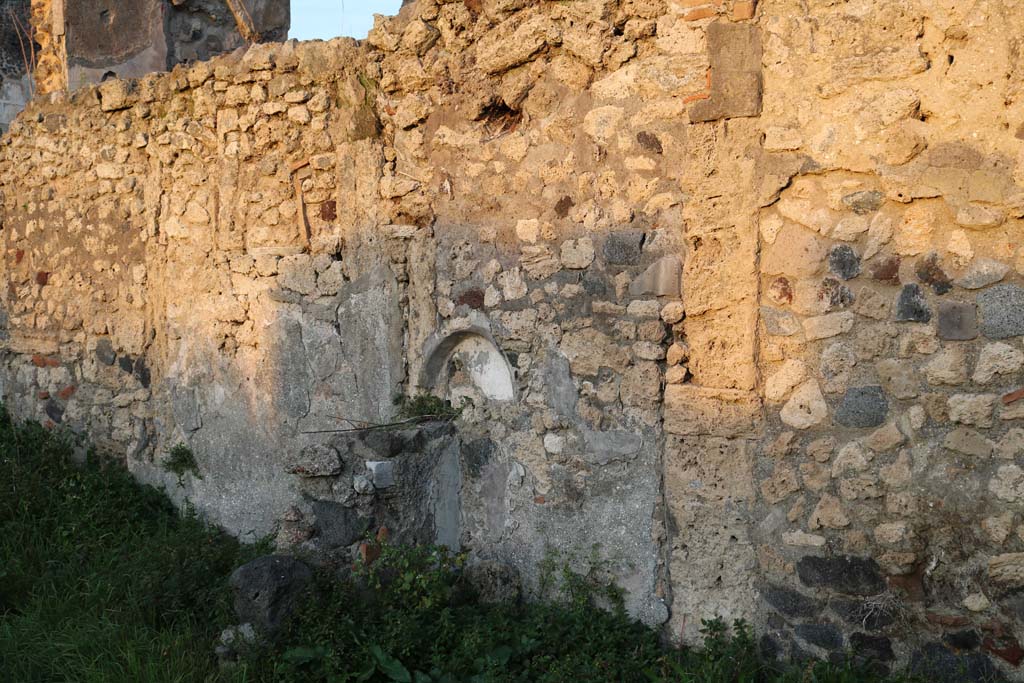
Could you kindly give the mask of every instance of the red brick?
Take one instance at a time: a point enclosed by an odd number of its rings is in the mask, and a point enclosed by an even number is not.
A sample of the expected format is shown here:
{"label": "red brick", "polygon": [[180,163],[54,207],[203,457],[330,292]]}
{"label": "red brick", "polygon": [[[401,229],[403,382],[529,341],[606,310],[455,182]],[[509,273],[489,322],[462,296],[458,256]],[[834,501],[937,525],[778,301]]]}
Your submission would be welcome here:
{"label": "red brick", "polygon": [[75,385],[69,385],[58,392],[57,396],[62,400],[66,401],[72,397],[75,393],[77,389]]}
{"label": "red brick", "polygon": [[1012,637],[1003,638],[998,641],[990,637],[986,637],[983,642],[982,647],[983,649],[1016,667],[1024,660],[1024,650],[1016,639]]}
{"label": "red brick", "polygon": [[50,273],[45,271],[37,272],[35,280],[38,285],[43,286],[47,285],[49,279]]}
{"label": "red brick", "polygon": [[42,368],[47,366],[47,357],[37,354],[32,356],[31,361],[34,366]]}
{"label": "red brick", "polygon": [[40,400],[45,400],[50,398],[50,393],[47,391],[39,391],[37,394],[37,398]]}
{"label": "red brick", "polygon": [[1001,400],[1004,405],[1008,405],[1013,403],[1020,399],[1024,398],[1024,388],[1022,388],[1003,395]]}
{"label": "red brick", "polygon": [[733,4],[732,17],[734,21],[748,20],[753,18],[756,10],[756,0],[738,0]]}

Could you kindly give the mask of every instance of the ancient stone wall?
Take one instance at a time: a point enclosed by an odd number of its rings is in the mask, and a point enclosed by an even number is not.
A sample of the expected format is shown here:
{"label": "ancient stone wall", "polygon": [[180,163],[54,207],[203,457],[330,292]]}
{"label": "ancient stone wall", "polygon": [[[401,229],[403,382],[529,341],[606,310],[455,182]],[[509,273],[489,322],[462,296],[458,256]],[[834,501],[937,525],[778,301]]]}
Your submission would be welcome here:
{"label": "ancient stone wall", "polygon": [[[598,555],[603,571],[626,589],[631,612],[677,639],[694,639],[703,617],[747,617],[779,655],[824,656],[850,648],[881,663],[1020,676],[1024,542],[1024,368],[1024,70],[1020,56],[1024,11],[1009,0],[958,7],[932,0],[830,3],[631,0],[419,2],[378,23],[367,41],[267,44],[163,74],[83,88],[65,105],[37,103],[3,140],[3,398],[16,414],[82,433],[148,480],[246,539],[276,532],[280,543],[337,558],[349,557],[364,530],[415,508],[409,537],[459,544],[478,558],[511,564],[535,588],[542,560],[554,552],[574,563]],[[398,419],[393,397],[421,390],[472,399],[451,431],[345,431]],[[160,465],[179,441],[194,449],[202,476],[179,480]]]}
{"label": "ancient stone wall", "polygon": [[36,71],[37,87],[42,94],[56,93],[103,81],[110,77],[136,78],[149,73],[168,70],[175,65],[209,59],[254,42],[285,40],[290,24],[290,2],[282,0],[32,0],[33,23],[40,43],[39,66]]}

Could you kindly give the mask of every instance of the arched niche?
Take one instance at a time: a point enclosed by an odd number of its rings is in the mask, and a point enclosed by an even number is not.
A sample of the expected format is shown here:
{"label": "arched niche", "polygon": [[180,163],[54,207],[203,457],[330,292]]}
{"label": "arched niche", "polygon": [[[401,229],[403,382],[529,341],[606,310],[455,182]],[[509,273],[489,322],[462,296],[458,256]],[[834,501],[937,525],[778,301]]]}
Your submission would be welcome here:
{"label": "arched niche", "polygon": [[515,384],[513,371],[507,359],[486,330],[475,327],[456,331],[434,340],[428,347],[419,386],[447,398],[457,400],[464,396],[479,397],[493,401],[510,401],[515,399]]}

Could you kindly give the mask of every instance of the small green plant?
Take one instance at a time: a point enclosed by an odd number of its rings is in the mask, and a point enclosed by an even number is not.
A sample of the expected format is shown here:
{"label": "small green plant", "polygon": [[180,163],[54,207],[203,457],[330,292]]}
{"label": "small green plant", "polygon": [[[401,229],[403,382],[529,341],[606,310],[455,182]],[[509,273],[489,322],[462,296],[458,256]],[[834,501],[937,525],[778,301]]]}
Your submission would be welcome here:
{"label": "small green plant", "polygon": [[427,393],[421,393],[411,397],[403,395],[397,396],[394,401],[395,405],[399,407],[399,413],[401,417],[409,420],[420,419],[444,419],[451,420],[459,417],[467,405],[471,404],[468,398],[463,400],[462,405],[457,408],[449,401]]}
{"label": "small green plant", "polygon": [[196,479],[203,479],[198,468],[198,464],[192,451],[184,443],[179,443],[171,448],[168,452],[168,457],[163,463],[163,469],[178,476],[178,484],[182,486],[184,475],[188,473],[193,475]]}

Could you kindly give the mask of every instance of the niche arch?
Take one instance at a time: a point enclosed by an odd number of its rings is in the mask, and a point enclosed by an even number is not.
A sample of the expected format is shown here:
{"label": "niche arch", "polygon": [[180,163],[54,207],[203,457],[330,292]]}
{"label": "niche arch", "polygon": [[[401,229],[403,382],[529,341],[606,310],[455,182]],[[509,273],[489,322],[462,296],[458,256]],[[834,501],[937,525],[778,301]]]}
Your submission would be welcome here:
{"label": "niche arch", "polygon": [[492,401],[513,401],[516,397],[514,371],[504,354],[494,341],[487,329],[473,326],[438,336],[428,343],[425,355],[425,361],[419,383],[421,388],[430,390],[446,398],[454,399],[475,394]]}

